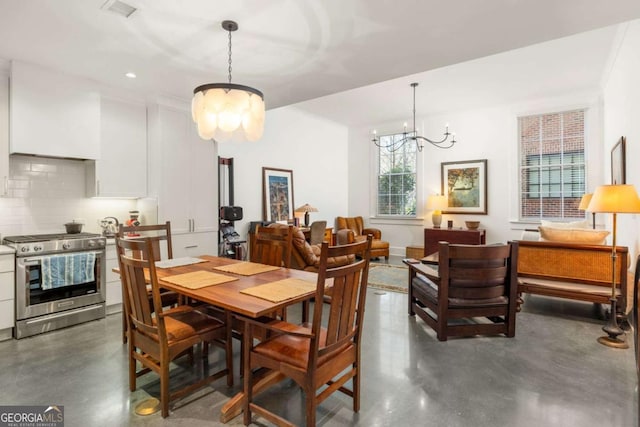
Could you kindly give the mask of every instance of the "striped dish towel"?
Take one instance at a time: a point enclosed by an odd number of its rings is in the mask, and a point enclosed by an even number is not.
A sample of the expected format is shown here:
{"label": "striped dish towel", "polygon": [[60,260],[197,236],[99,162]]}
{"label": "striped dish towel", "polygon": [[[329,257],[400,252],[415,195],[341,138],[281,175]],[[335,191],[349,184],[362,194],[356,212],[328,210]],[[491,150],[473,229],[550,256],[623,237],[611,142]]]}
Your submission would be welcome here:
{"label": "striped dish towel", "polygon": [[42,289],[45,290],[88,283],[95,280],[95,273],[94,268],[97,255],[93,252],[84,253],[52,256],[42,258]]}

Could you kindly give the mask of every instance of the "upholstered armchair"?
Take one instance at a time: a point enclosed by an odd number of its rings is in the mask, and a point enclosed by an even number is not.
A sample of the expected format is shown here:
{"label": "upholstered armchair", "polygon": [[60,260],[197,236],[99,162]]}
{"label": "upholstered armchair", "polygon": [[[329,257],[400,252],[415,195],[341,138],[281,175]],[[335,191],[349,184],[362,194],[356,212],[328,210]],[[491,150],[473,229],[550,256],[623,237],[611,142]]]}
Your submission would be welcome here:
{"label": "upholstered armchair", "polygon": [[[321,244],[311,245],[306,241],[304,233],[298,228],[293,226],[292,247],[290,268],[309,271],[313,272],[317,272],[319,268],[321,248]],[[329,268],[333,268],[352,263],[355,259],[352,257],[329,257],[327,261]],[[287,227],[286,225],[274,223],[268,227]]]}
{"label": "upholstered armchair", "polygon": [[381,240],[381,230],[374,228],[365,228],[362,216],[355,217],[337,217],[336,221],[337,233],[337,245],[349,244],[358,241],[365,241],[367,235],[371,234],[373,238],[371,249],[371,257],[375,258],[383,256],[387,259],[389,258],[389,243],[385,241]]}

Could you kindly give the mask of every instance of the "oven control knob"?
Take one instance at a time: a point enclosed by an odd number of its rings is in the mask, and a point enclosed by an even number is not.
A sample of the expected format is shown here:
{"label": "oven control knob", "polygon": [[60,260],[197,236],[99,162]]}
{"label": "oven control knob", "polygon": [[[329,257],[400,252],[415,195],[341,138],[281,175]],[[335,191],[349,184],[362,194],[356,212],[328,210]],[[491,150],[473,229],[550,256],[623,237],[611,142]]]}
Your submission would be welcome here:
{"label": "oven control knob", "polygon": [[33,248],[34,251],[39,252],[37,251],[42,251],[43,247],[40,245],[35,245]]}
{"label": "oven control knob", "polygon": [[89,241],[88,242],[88,247],[92,248],[96,246],[96,242],[92,240],[91,240]]}
{"label": "oven control knob", "polygon": [[28,246],[24,246],[21,248],[21,252],[27,252],[29,251],[29,247]]}
{"label": "oven control knob", "polygon": [[70,248],[71,246],[71,244],[67,242],[65,242],[62,244],[62,248],[66,250]]}

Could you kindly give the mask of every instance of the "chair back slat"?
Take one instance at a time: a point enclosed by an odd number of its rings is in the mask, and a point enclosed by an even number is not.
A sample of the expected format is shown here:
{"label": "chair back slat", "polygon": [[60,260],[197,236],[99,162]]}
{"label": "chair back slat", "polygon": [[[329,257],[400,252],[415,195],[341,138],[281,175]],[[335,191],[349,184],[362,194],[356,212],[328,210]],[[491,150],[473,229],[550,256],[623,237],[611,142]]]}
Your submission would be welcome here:
{"label": "chair back slat", "polygon": [[258,226],[255,235],[255,240],[250,257],[251,262],[253,262],[281,267],[289,268],[291,263],[293,226],[270,226],[266,227]]}
{"label": "chair back slat", "polygon": [[[320,265],[316,293],[316,301],[323,301],[326,290],[324,284],[331,281],[329,309],[324,312],[321,304],[315,304],[312,328],[314,335],[311,344],[310,358],[315,359],[339,347],[347,346],[355,340],[360,340],[365,300],[372,237],[368,236],[366,241],[331,248],[326,241],[322,244]],[[344,255],[357,255],[361,258],[350,264],[333,268],[327,268],[327,258]],[[322,325],[325,325],[326,338],[321,344],[319,336]]]}
{"label": "chair back slat", "polygon": [[[139,240],[145,238],[149,240],[153,246],[153,250],[157,260],[163,259],[162,254],[166,252],[166,259],[172,259],[173,257],[170,220],[165,223],[161,224],[130,226],[120,224],[117,236],[121,238],[135,239]],[[141,258],[141,251],[137,251],[133,253],[133,258]]]}
{"label": "chair back slat", "polygon": [[[117,237],[116,242],[120,270],[122,274],[123,283],[126,293],[126,307],[130,321],[130,327],[137,328],[141,333],[157,335],[161,340],[165,335],[163,318],[157,314],[162,313],[162,305],[155,267],[155,257],[152,240],[148,238],[139,239],[128,239]],[[150,302],[147,286],[150,282],[152,297]],[[141,254],[140,259],[133,254]],[[151,315],[155,312],[156,316]]]}

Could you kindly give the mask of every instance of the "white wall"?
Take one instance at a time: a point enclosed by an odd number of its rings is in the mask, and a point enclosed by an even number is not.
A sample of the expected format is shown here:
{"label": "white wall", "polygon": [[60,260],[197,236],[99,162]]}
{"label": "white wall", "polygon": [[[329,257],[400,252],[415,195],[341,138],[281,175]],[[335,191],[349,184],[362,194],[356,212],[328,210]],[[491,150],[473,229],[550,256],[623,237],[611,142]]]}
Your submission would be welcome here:
{"label": "white wall", "polygon": [[122,221],[128,219],[128,211],[136,208],[136,200],[106,199],[92,199],[86,197],[85,186],[85,166],[84,161],[13,155],[10,160],[10,167],[8,185],[9,197],[0,198],[0,232],[1,236],[46,233],[65,233],[64,224],[75,219],[85,223],[84,232],[102,232],[97,220],[106,216],[114,216]]}
{"label": "white wall", "polygon": [[[422,151],[423,170],[420,189],[423,204],[428,195],[441,192],[441,162],[488,159],[487,215],[443,215],[443,224],[448,220],[454,220],[454,227],[464,227],[464,220],[481,220],[481,228],[487,229],[487,243],[502,242],[519,238],[527,224],[518,222],[518,155],[517,116],[589,107],[586,118],[587,136],[588,188],[592,189],[602,182],[601,144],[601,112],[598,87],[591,91],[568,94],[552,98],[528,99],[516,104],[491,106],[480,109],[454,111],[444,114],[422,118],[426,136],[435,139],[439,138],[446,122],[456,131],[458,143],[452,149],[444,150],[428,145]],[[368,218],[367,222],[382,230],[383,237],[390,242],[391,254],[404,256],[406,246],[423,245],[423,228],[431,226],[431,212],[424,211],[417,221],[379,219],[374,217],[374,188],[363,191],[363,178],[375,172],[372,151],[376,148],[370,139],[370,127],[350,130],[350,161],[349,178],[350,185],[349,216],[360,215]],[[383,124],[382,128],[393,132],[388,124]],[[400,122],[394,131],[402,128]],[[370,159],[367,163],[360,160],[365,158]]]}
{"label": "white wall", "polygon": [[[604,82],[603,96],[604,102],[604,154],[601,158],[606,178],[603,183],[610,183],[610,150],[622,135],[626,137],[626,183],[635,185],[636,190],[640,190],[640,170],[637,165],[640,157],[640,21],[636,20],[622,26],[619,35],[618,44],[612,54],[613,59],[611,69]],[[636,215],[618,215],[618,244],[628,246],[631,252],[633,263],[640,250],[640,216]]]}
{"label": "white wall", "polygon": [[[310,214],[310,221],[319,220],[326,220],[329,226],[333,226],[335,217],[346,214],[348,203],[347,161],[348,131],[345,126],[314,116],[299,109],[295,105],[267,111],[265,123],[265,131],[261,140],[255,143],[218,143],[218,155],[224,158],[234,158],[235,197],[234,204],[243,208],[244,220],[235,224],[236,231],[244,236],[248,231],[248,222],[262,220],[262,167],[293,170],[294,208],[308,203],[317,208],[319,212]],[[363,183],[369,178],[364,175]]]}

